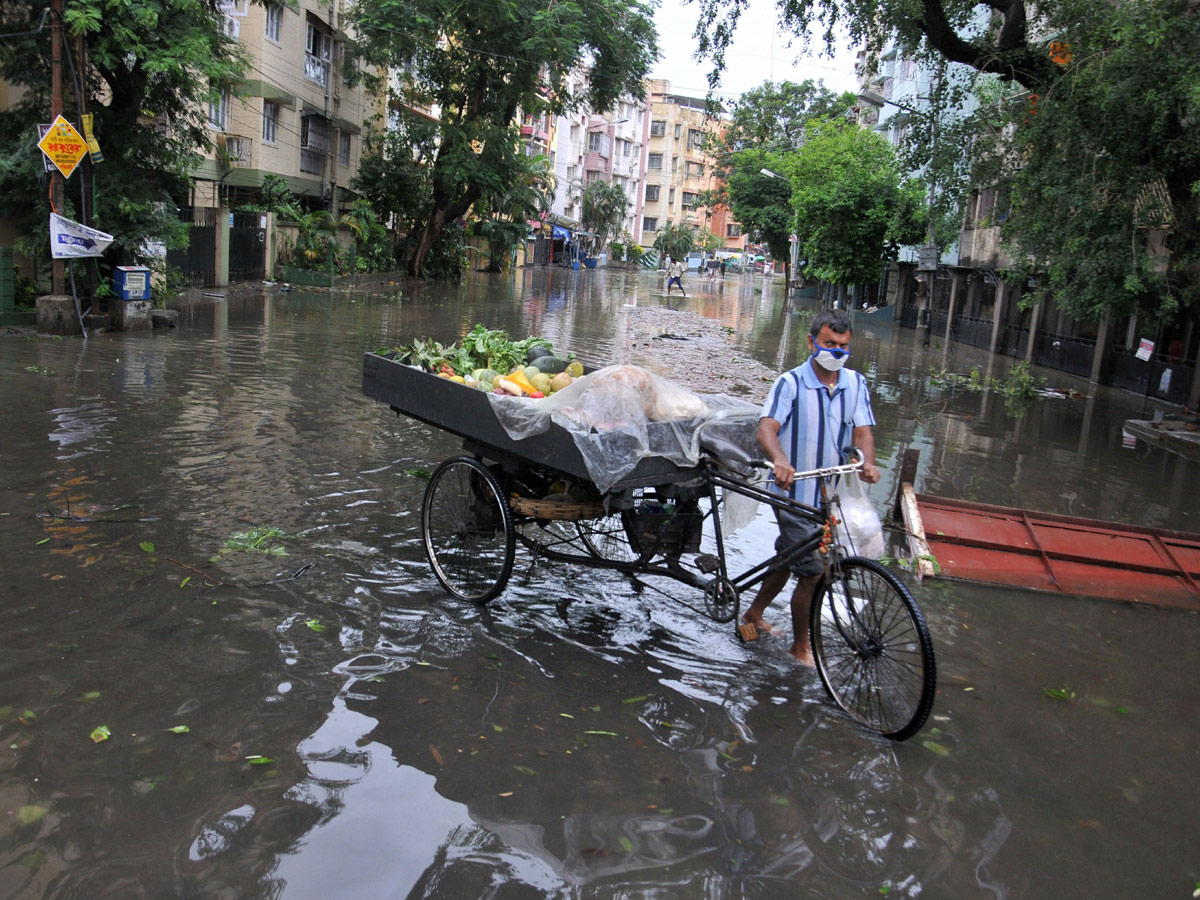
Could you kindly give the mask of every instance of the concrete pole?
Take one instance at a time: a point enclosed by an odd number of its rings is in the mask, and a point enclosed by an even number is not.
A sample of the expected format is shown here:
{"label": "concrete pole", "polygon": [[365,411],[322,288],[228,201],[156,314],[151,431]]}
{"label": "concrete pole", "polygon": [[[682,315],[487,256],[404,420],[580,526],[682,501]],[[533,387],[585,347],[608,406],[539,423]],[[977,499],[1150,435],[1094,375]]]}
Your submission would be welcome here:
{"label": "concrete pole", "polygon": [[1024,358],[1029,363],[1033,364],[1033,356],[1039,331],[1041,327],[1041,322],[1043,310],[1043,303],[1038,300],[1033,309],[1031,315],[1027,345]]}
{"label": "concrete pole", "polygon": [[[63,111],[62,33],[62,0],[51,0],[51,59],[52,63],[51,106],[51,122],[55,121]],[[64,213],[64,179],[56,167],[51,174],[51,201],[54,211],[61,215]],[[52,295],[58,296],[65,294],[66,285],[64,260],[56,259],[52,263]]]}
{"label": "concrete pole", "polygon": [[1091,367],[1089,381],[1094,384],[1099,383],[1103,371],[1104,363],[1111,340],[1110,316],[1106,313],[1099,323]]}
{"label": "concrete pole", "polygon": [[1008,290],[1006,282],[1001,280],[997,286],[994,303],[992,332],[988,351],[996,354],[1005,315],[1005,308]]}
{"label": "concrete pole", "polygon": [[952,276],[950,294],[948,303],[946,323],[943,338],[942,358],[944,368],[948,357],[948,350],[952,337],[952,323],[955,315],[958,290],[962,275],[960,271],[955,271]]}

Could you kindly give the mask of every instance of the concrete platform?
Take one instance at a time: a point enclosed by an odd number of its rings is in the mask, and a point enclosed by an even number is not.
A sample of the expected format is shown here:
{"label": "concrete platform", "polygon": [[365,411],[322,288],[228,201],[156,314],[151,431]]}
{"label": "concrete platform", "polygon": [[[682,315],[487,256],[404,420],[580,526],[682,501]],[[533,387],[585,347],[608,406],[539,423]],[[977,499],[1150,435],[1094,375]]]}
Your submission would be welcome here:
{"label": "concrete platform", "polygon": [[1179,454],[1194,460],[1200,461],[1200,425],[1193,421],[1178,419],[1164,419],[1160,421],[1130,419],[1125,421],[1123,425],[1124,431],[1147,443]]}

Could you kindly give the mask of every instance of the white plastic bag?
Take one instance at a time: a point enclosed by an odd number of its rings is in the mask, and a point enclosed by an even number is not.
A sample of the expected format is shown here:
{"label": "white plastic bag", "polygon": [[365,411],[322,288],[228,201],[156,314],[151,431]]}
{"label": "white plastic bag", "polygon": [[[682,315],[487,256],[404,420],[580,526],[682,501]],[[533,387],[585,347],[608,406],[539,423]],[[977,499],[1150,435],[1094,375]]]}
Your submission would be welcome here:
{"label": "white plastic bag", "polygon": [[840,537],[842,545],[848,554],[876,560],[883,555],[885,549],[881,521],[873,503],[867,495],[865,486],[856,473],[843,477],[838,491],[841,511]]}

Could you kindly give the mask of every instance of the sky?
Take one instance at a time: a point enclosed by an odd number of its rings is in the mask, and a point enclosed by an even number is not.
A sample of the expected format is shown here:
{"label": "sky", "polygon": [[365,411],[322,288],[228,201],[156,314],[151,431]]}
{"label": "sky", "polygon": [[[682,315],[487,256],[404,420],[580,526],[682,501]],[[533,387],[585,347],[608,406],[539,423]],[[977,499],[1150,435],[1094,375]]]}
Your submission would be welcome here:
{"label": "sky", "polygon": [[[787,47],[788,35],[777,27],[774,0],[750,0],[740,20],[733,44],[726,54],[726,69],[717,96],[722,99],[734,99],[742,93],[767,81],[821,79],[829,89],[836,91],[857,90],[857,80],[853,74],[854,53],[847,40],[832,59],[809,54],[802,57],[799,46]],[[707,76],[712,67],[710,62],[696,62],[692,57],[696,45],[693,33],[698,15],[698,7],[678,0],[662,0],[655,17],[662,57],[652,69],[651,77],[669,79],[673,91],[703,97],[708,91]]]}

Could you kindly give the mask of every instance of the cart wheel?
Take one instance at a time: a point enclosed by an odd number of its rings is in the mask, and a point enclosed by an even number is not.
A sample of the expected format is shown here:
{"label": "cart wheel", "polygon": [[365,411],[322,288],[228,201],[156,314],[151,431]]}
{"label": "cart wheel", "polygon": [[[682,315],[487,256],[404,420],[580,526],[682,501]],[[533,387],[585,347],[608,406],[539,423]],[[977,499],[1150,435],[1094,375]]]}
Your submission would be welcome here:
{"label": "cart wheel", "polygon": [[908,590],[892,573],[874,561],[853,557],[840,562],[840,575],[818,582],[810,612],[810,637],[820,679],[836,703],[863,726],[898,741],[914,735],[926,721],[932,707],[937,677],[931,639],[922,614]]}
{"label": "cart wheel", "polygon": [[731,621],[737,616],[739,609],[739,594],[736,588],[729,579],[718,576],[712,580],[705,586],[704,597],[705,611],[715,622],[724,623]]}
{"label": "cart wheel", "polygon": [[633,563],[641,560],[641,553],[631,541],[630,519],[631,515],[627,510],[617,514],[599,519],[580,521],[576,523],[579,535],[590,554],[597,559],[621,563]]}
{"label": "cart wheel", "polygon": [[451,594],[461,599],[482,603],[493,599],[504,590],[513,569],[515,546],[513,518],[506,498],[494,474],[481,461],[465,456],[446,460],[434,472],[426,489],[422,512],[422,526],[425,549],[437,580]]}

